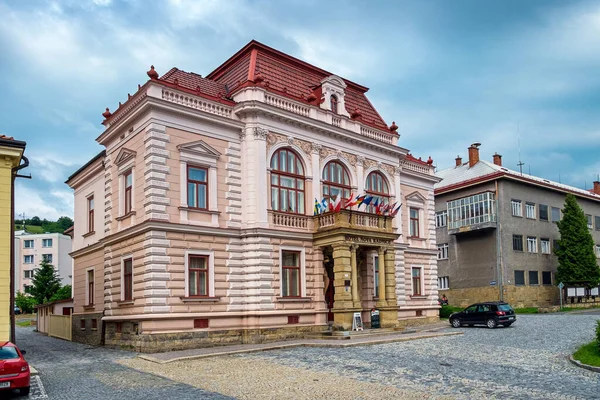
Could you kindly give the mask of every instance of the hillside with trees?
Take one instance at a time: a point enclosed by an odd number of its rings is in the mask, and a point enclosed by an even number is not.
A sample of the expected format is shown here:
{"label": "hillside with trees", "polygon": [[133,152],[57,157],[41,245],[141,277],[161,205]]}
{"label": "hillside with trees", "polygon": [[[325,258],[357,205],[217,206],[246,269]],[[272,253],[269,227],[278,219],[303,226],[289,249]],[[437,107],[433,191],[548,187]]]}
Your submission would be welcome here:
{"label": "hillside with trees", "polygon": [[67,229],[73,226],[74,222],[71,218],[65,216],[61,217],[56,221],[49,221],[46,219],[41,219],[37,216],[31,217],[33,218],[22,220],[15,219],[15,230],[24,230],[29,233],[63,233]]}

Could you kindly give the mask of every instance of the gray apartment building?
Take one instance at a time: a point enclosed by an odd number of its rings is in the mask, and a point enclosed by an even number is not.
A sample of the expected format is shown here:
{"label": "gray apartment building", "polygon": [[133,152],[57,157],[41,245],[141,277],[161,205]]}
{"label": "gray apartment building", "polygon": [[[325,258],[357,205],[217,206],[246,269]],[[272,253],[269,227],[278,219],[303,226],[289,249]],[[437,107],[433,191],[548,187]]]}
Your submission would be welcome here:
{"label": "gray apartment building", "polygon": [[560,221],[566,193],[573,193],[588,218],[588,227],[594,239],[596,256],[600,259],[600,182],[595,182],[592,190],[581,189],[511,170],[502,166],[502,156],[494,154],[491,162],[479,159],[479,143],[468,148],[469,159],[464,164],[461,157],[457,157],[455,166],[435,173],[442,180],[435,185],[436,237],[438,249],[438,284],[440,297],[445,293],[451,304],[464,306],[479,301],[504,300],[516,307],[532,307],[559,304],[559,293],[555,276],[558,263],[553,251],[560,236],[556,222]]}

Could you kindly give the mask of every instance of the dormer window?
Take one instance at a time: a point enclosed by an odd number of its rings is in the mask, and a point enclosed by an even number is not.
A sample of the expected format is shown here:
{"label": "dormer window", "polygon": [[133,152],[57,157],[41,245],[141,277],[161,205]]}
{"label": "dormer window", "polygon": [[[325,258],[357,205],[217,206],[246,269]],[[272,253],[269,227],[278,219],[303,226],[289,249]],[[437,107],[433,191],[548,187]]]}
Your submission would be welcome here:
{"label": "dormer window", "polygon": [[330,106],[331,110],[334,114],[338,114],[338,100],[336,96],[335,95],[331,95],[330,100]]}

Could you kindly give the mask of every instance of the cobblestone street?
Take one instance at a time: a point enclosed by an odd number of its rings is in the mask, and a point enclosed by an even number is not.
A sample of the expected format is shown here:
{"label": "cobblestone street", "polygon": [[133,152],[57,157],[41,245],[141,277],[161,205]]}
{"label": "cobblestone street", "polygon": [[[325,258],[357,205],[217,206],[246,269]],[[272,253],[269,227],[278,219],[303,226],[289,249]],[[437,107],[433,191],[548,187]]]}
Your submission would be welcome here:
{"label": "cobblestone street", "polygon": [[423,398],[440,399],[523,398],[542,399],[600,399],[600,375],[574,366],[566,359],[579,345],[593,340],[595,322],[599,315],[589,314],[520,315],[516,324],[509,328],[461,328],[463,335],[418,340],[407,342],[347,348],[299,348],[158,364],[136,358],[134,353],[107,350],[52,339],[34,333],[29,329],[19,329],[20,346],[28,350],[27,358],[38,370],[49,399],[220,399],[229,398],[252,399],[376,399]]}

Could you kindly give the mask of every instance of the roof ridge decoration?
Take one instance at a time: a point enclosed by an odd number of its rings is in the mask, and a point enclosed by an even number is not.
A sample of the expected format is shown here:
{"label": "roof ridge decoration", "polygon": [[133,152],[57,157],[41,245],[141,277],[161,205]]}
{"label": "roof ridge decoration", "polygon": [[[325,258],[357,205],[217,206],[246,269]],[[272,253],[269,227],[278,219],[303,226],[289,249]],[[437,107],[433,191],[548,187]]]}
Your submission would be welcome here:
{"label": "roof ridge decoration", "polygon": [[206,156],[216,159],[220,157],[221,153],[208,144],[202,140],[196,141],[184,144],[178,145],[177,148],[180,151],[185,151],[189,153]]}
{"label": "roof ridge decoration", "polygon": [[123,147],[116,156],[114,164],[118,166],[125,164],[127,162],[136,156],[137,153],[134,151]]}

